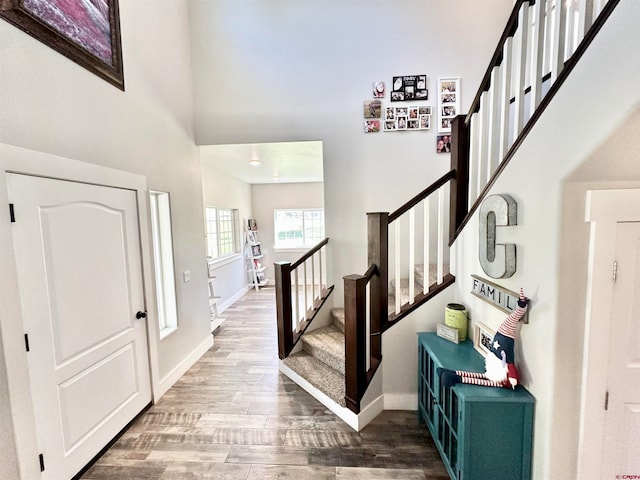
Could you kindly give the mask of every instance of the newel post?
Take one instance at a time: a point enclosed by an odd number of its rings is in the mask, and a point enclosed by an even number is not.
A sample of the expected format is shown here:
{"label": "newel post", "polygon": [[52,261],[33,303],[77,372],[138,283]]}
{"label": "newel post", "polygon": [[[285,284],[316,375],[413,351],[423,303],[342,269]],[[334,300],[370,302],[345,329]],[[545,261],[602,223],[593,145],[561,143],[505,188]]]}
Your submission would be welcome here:
{"label": "newel post", "polygon": [[366,387],[366,327],[365,323],[366,315],[366,276],[354,275],[344,276],[345,325],[345,394],[346,406],[355,413],[360,413],[360,402]]}
{"label": "newel post", "polygon": [[293,333],[291,293],[291,262],[280,261],[274,263],[276,296],[277,322],[278,348],[278,354],[280,359],[285,359],[293,347]]}
{"label": "newel post", "polygon": [[450,220],[449,245],[451,246],[456,236],[458,229],[462,223],[468,212],[469,190],[469,130],[465,122],[465,115],[457,115],[452,122],[451,141],[451,169],[455,171],[455,176],[451,183],[450,196]]}
{"label": "newel post", "polygon": [[[370,315],[371,333],[381,332],[388,320],[388,234],[389,212],[367,213],[368,225],[368,264],[376,266],[376,273],[370,281],[370,298],[371,310]],[[381,348],[381,334],[371,336],[371,356],[378,359],[382,357]]]}

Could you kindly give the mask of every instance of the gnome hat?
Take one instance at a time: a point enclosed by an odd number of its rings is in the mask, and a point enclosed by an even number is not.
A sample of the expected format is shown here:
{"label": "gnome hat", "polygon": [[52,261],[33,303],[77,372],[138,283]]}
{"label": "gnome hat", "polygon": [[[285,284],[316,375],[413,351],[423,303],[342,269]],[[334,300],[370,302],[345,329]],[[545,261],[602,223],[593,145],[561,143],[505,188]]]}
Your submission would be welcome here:
{"label": "gnome hat", "polygon": [[499,328],[493,339],[490,350],[505,364],[513,364],[515,360],[514,350],[516,329],[518,323],[526,311],[528,304],[521,287],[517,308],[511,312],[511,313],[502,323]]}

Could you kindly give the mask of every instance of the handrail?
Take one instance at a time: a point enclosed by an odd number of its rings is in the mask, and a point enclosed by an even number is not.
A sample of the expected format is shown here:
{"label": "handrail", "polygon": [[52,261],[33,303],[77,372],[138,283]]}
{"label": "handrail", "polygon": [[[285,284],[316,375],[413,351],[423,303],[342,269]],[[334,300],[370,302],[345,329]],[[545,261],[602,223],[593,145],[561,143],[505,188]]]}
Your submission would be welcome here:
{"label": "handrail", "polygon": [[298,267],[304,263],[308,259],[312,256],[324,246],[328,244],[330,238],[326,238],[321,241],[313,247],[307,252],[303,255],[295,262],[291,266],[292,270]]}
{"label": "handrail", "polygon": [[[451,237],[450,242],[452,243],[462,231],[481,203],[513,157],[550,103],[597,35],[621,0],[609,0],[603,7],[601,11],[577,47],[573,55],[564,62],[563,67],[545,95],[531,115],[497,167],[470,207],[464,219],[456,222],[455,232]],[[501,62],[502,57],[495,54],[482,82],[479,90],[465,119],[464,123],[468,127],[472,115],[478,111],[480,98],[490,85],[491,70],[500,64],[495,61]],[[510,17],[508,27],[513,21],[513,15],[522,4],[531,0],[518,0]],[[503,35],[495,52],[500,51],[509,35]]]}
{"label": "handrail", "polygon": [[[293,263],[282,261],[274,263],[278,345],[278,354],[280,359],[286,358],[307,329],[334,288],[323,283],[325,270],[323,266],[323,248],[328,245],[329,238],[325,238]],[[311,261],[311,277],[309,282],[306,265],[307,261]],[[302,284],[300,287],[298,270],[302,266]],[[302,316],[300,312],[300,299],[301,295],[303,309]],[[311,287],[311,301],[308,300],[309,287]],[[295,278],[292,284],[292,274]],[[316,262],[318,267],[316,276]],[[316,286],[318,291],[316,296]]]}
{"label": "handrail", "polygon": [[438,179],[432,184],[403,205],[390,214],[389,215],[389,223],[391,223],[405,213],[436,191],[450,180],[455,177],[455,170],[450,170]]}
{"label": "handrail", "polygon": [[498,44],[483,78],[477,93],[471,105],[469,112],[464,122],[468,125],[472,114],[478,111],[480,107],[480,99],[482,92],[488,90],[491,83],[492,70],[495,66],[500,65],[503,59],[504,49],[504,45],[508,38],[512,37],[517,30],[519,23],[519,12],[523,3],[528,2],[531,4],[535,3],[535,0],[516,0],[514,7],[507,22],[506,26],[498,42]]}

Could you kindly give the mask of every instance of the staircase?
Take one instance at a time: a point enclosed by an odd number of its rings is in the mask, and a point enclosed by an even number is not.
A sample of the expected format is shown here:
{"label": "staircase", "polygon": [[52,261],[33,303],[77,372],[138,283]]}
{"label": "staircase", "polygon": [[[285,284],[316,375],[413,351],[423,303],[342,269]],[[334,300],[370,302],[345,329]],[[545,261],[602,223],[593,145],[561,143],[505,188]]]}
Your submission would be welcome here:
{"label": "staircase", "polygon": [[[403,318],[444,290],[455,281],[455,265],[448,266],[457,257],[450,253],[458,236],[480,205],[555,95],[618,4],[620,0],[581,0],[570,2],[554,0],[515,0],[513,10],[468,114],[456,116],[452,125],[451,169],[431,185],[393,212],[368,213],[368,269],[363,273],[344,276],[344,309],[332,309],[328,325],[305,333],[324,299],[317,298],[312,302],[313,308],[292,316],[291,278],[297,268],[305,257],[276,274],[277,283],[279,356],[283,361],[280,369],[318,398],[344,420],[344,410],[355,416],[360,427],[361,408],[370,409],[374,402],[381,410],[379,397],[363,400],[370,384],[376,379],[378,391],[382,392],[381,379],[376,374],[382,360],[382,334]],[[429,265],[429,279],[425,289],[421,265]],[[294,348],[299,339],[301,347]]]}
{"label": "staircase", "polygon": [[[301,349],[284,359],[283,363],[298,375],[341,407],[346,407],[345,394],[345,308],[333,307],[330,311],[331,324],[306,332],[301,339]],[[424,287],[424,264],[415,265],[414,284],[415,291],[422,291]],[[410,299],[409,290],[409,278],[399,280],[401,287],[398,293],[402,304],[408,304]],[[388,305],[390,316],[395,311],[396,283],[394,279],[390,284]],[[436,264],[430,264],[428,271],[427,287],[437,283],[437,268]]]}

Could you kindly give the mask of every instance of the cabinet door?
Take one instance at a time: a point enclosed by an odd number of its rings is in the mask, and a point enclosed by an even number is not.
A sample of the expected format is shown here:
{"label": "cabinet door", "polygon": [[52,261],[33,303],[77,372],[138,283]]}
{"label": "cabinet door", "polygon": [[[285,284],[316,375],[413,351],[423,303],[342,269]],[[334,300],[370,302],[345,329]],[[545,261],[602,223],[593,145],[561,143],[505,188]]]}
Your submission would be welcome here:
{"label": "cabinet door", "polygon": [[526,437],[531,435],[524,430],[524,419],[526,415],[526,407],[521,403],[499,402],[466,402],[460,403],[461,413],[459,421],[459,430],[462,437],[461,444],[465,447],[460,452],[460,478],[472,480],[484,480],[490,478],[494,480],[524,480],[530,478],[530,444]]}
{"label": "cabinet door", "polygon": [[420,420],[425,421],[433,433],[435,425],[437,407],[436,403],[437,381],[436,382],[437,372],[437,367],[433,358],[425,347],[421,341],[419,347],[419,398]]}

